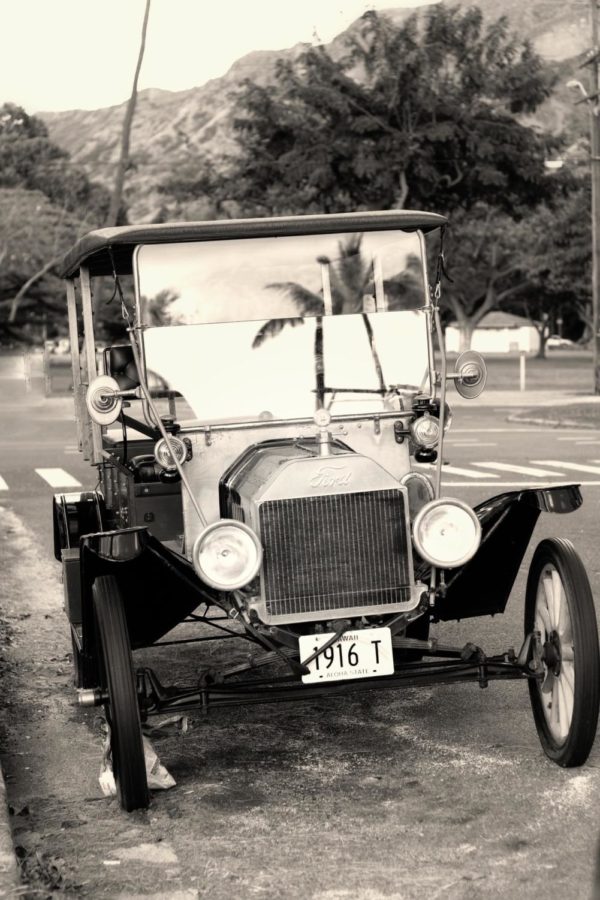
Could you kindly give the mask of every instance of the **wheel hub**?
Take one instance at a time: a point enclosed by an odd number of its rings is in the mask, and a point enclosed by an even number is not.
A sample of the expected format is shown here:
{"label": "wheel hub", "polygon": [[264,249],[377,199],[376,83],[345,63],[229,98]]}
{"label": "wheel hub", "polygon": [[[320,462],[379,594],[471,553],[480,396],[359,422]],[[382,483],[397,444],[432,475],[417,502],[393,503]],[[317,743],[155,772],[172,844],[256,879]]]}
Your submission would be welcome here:
{"label": "wheel hub", "polygon": [[560,675],[561,663],[561,650],[560,639],[557,631],[553,630],[548,637],[548,640],[544,643],[542,655],[542,659],[549,671],[556,676]]}

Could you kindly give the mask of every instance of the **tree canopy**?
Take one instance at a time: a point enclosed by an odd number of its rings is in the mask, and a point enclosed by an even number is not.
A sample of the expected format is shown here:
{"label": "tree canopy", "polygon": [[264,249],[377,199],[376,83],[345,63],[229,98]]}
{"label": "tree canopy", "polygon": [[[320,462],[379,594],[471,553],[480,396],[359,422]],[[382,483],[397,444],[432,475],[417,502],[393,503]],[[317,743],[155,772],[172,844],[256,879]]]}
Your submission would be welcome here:
{"label": "tree canopy", "polygon": [[105,189],[91,181],[81,169],[73,165],[67,153],[51,141],[44,123],[13,104],[7,103],[0,107],[0,333],[32,340],[32,334],[22,330],[24,325],[45,318],[57,325],[66,321],[62,299],[63,290],[53,270],[61,256],[80,235],[104,219],[108,206],[108,195]]}
{"label": "tree canopy", "polygon": [[179,173],[163,187],[176,198],[209,196],[221,216],[231,210],[245,214],[279,214],[410,207],[441,210],[467,209],[483,201],[514,216],[549,193],[543,163],[553,140],[522,123],[519,114],[532,112],[550,94],[553,82],[533,48],[510,33],[506,17],[485,26],[480,9],[434,6],[398,24],[374,12],[366,13],[347,40],[344,55],[335,59],[325,47],[311,47],[294,60],[279,61],[274,83],[264,86],[246,80],[235,100],[234,127],[239,151],[220,168],[199,161],[200,169]]}

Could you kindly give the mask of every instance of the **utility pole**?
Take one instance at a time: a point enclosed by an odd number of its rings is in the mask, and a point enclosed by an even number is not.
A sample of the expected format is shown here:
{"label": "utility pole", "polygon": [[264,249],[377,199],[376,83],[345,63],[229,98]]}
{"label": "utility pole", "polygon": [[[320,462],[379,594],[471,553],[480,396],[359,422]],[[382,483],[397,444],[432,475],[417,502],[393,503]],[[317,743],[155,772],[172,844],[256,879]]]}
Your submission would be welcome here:
{"label": "utility pole", "polygon": [[592,280],[592,335],[593,357],[593,393],[600,396],[600,220],[600,42],[600,13],[598,4],[599,0],[591,0],[592,46],[580,67],[590,66],[591,89],[589,93],[581,82],[574,79],[567,82],[567,87],[579,90],[583,96],[576,103],[587,103],[590,117],[591,154],[590,158],[592,195],[592,259],[593,263]]}
{"label": "utility pole", "polygon": [[594,394],[600,395],[600,336],[599,331],[600,321],[600,191],[600,69],[599,20],[598,0],[591,0],[592,34],[591,84],[591,90],[588,103],[590,114],[591,144],[592,211],[592,242],[593,246],[592,307],[593,352],[593,376]]}

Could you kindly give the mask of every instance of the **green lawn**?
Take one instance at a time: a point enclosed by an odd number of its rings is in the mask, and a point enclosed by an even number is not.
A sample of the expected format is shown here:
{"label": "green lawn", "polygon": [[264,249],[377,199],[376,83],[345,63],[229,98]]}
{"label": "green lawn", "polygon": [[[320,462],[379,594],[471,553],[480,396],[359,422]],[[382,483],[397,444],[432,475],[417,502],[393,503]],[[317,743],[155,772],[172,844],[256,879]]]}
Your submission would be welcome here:
{"label": "green lawn", "polygon": [[[593,384],[592,361],[592,354],[584,351],[574,352],[559,351],[549,351],[547,359],[538,359],[534,357],[526,357],[526,390],[550,390],[555,389],[585,393],[591,393]],[[519,355],[486,355],[485,359],[488,369],[488,377],[486,390],[518,390],[520,383],[519,379],[520,363]],[[449,360],[449,366],[453,367],[453,360]]]}
{"label": "green lawn", "polygon": [[574,403],[569,405],[543,406],[532,408],[516,413],[515,420],[521,419],[525,421],[534,419],[554,425],[558,424],[564,427],[578,426],[585,428],[600,428],[600,405],[596,403]]}

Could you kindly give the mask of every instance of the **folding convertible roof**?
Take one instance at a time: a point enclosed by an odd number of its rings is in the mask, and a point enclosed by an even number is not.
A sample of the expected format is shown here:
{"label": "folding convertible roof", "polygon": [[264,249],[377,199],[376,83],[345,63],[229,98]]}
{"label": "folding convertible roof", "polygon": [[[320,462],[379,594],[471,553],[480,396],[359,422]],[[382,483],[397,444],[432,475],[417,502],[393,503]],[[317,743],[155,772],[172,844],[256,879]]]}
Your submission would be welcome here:
{"label": "folding convertible roof", "polygon": [[441,227],[448,221],[445,217],[435,213],[407,210],[393,211],[364,212],[272,218],[263,218],[172,223],[116,227],[91,231],[79,240],[61,261],[60,272],[62,277],[71,278],[76,276],[81,266],[85,265],[92,276],[113,274],[113,262],[118,275],[131,275],[133,252],[137,245],[217,240],[233,238],[272,237],[289,235],[389,230],[422,231],[426,233]]}

